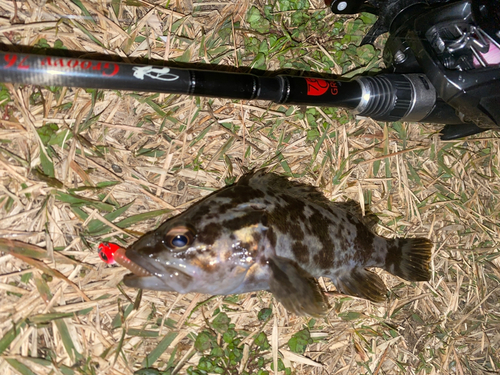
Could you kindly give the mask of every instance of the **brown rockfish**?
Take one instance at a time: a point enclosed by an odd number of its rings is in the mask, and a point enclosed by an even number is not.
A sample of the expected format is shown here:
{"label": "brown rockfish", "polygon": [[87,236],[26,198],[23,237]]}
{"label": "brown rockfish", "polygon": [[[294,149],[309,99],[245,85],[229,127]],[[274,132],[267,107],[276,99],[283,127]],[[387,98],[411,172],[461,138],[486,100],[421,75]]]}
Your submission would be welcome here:
{"label": "brown rockfish", "polygon": [[429,266],[432,244],[428,239],[384,238],[373,233],[374,215],[362,216],[360,206],[354,202],[342,203],[331,202],[314,187],[294,182],[276,174],[257,171],[243,176],[235,183],[211,194],[179,215],[169,219],[157,229],[145,235],[127,249],[126,256],[133,263],[148,272],[140,275],[128,275],[123,279],[126,286],[183,293],[196,292],[217,295],[224,295],[263,290],[269,290],[290,311],[300,315],[320,316],[328,311],[328,301],[314,278],[329,277],[340,292],[378,302],[386,298],[387,289],[380,277],[365,268],[379,267],[408,281],[427,281],[430,276]]}

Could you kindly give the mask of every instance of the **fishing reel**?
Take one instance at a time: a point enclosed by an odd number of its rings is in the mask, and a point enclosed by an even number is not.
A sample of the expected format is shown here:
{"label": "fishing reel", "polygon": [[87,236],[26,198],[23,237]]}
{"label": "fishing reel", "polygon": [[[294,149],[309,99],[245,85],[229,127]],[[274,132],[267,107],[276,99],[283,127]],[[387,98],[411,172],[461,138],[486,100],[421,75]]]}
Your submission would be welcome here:
{"label": "fishing reel", "polygon": [[[367,97],[380,95],[379,91],[388,90],[394,92],[390,99],[394,101],[393,116],[389,113],[372,118],[393,122],[399,114],[395,111],[399,105],[406,113],[399,118],[403,120],[446,124],[441,133],[443,139],[455,139],[493,129],[500,130],[500,2],[495,0],[373,0],[366,1],[354,0],[331,0],[326,2],[336,14],[349,14],[368,12],[378,15],[378,20],[363,39],[362,44],[372,44],[379,35],[389,32],[384,51],[384,59],[389,75],[380,75],[386,78],[387,84],[381,89],[367,82],[365,89]],[[363,110],[357,107],[356,112],[363,114]]]}

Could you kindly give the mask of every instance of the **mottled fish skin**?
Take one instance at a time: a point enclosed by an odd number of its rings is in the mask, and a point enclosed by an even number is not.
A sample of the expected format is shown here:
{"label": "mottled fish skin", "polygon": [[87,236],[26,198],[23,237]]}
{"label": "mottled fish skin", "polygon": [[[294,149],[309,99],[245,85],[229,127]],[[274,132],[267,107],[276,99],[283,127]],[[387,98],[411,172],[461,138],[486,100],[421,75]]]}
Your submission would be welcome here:
{"label": "mottled fish skin", "polygon": [[[314,187],[293,182],[277,174],[258,171],[241,177],[237,183],[219,190],[200,201],[181,214],[166,221],[156,230],[145,235],[125,252],[128,258],[154,275],[147,277],[128,276],[124,280],[127,285],[151,289],[214,294],[230,294],[270,289],[287,309],[298,314],[317,316],[326,313],[329,304],[314,279],[321,276],[330,278],[338,290],[344,293],[376,301],[385,300],[386,287],[380,278],[365,267],[380,267],[409,281],[424,281],[430,278],[429,266],[432,244],[428,239],[387,239],[375,234],[370,227],[375,223],[373,214],[362,218],[360,206],[353,202],[341,203],[331,202]],[[180,234],[180,242],[172,237]]]}

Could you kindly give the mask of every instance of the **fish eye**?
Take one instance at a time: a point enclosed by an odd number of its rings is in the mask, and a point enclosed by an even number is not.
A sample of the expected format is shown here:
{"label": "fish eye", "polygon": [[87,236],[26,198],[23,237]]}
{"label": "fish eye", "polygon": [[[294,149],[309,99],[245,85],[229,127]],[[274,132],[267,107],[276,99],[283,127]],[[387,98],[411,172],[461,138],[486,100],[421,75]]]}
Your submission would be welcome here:
{"label": "fish eye", "polygon": [[179,249],[177,250],[183,249],[193,243],[195,237],[195,233],[191,228],[184,226],[180,226],[172,228],[168,231],[165,237],[165,243],[169,248],[174,249]]}
{"label": "fish eye", "polygon": [[188,242],[188,238],[186,236],[182,235],[177,235],[177,236],[173,238],[171,242],[174,247],[182,247],[186,246]]}

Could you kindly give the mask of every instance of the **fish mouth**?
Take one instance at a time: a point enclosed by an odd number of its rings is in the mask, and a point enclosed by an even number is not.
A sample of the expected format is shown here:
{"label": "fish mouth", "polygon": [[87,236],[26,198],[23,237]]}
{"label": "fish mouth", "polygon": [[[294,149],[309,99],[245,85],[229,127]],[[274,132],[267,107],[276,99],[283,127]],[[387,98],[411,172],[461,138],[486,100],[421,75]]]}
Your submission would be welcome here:
{"label": "fish mouth", "polygon": [[124,276],[123,281],[126,286],[130,287],[155,290],[168,291],[176,291],[180,292],[186,290],[189,285],[192,281],[193,277],[178,269],[178,268],[155,262],[148,258],[143,257],[132,249],[128,248],[125,258],[128,260],[128,264],[124,266],[133,273]]}
{"label": "fish mouth", "polygon": [[169,290],[161,278],[151,273],[136,262],[133,261],[128,258],[125,253],[125,249],[120,247],[113,255],[114,259],[118,264],[132,272],[124,276],[123,281],[126,286],[131,287],[148,289],[159,290]]}
{"label": "fish mouth", "polygon": [[[169,264],[165,264],[165,261],[159,261],[154,255],[164,251],[164,247],[156,237],[154,231],[143,236],[133,244],[126,250],[125,257],[133,267],[126,267],[133,272],[124,277],[123,281],[126,286],[146,289],[166,291],[175,291],[185,293],[194,278],[174,265]],[[136,272],[137,269],[143,270],[146,272]]]}
{"label": "fish mouth", "polygon": [[176,269],[176,268],[166,266],[161,274],[159,273],[145,275],[129,274],[125,275],[123,279],[124,284],[129,287],[154,290],[163,291],[175,291],[185,293],[193,278],[185,273]]}

